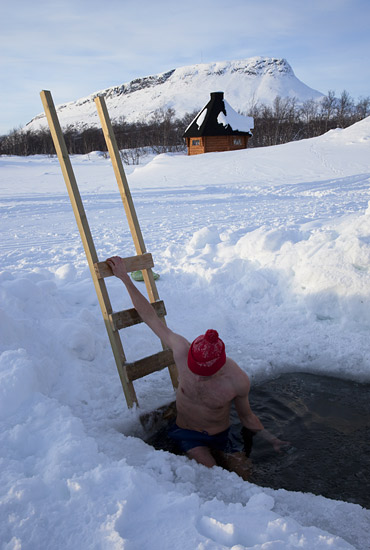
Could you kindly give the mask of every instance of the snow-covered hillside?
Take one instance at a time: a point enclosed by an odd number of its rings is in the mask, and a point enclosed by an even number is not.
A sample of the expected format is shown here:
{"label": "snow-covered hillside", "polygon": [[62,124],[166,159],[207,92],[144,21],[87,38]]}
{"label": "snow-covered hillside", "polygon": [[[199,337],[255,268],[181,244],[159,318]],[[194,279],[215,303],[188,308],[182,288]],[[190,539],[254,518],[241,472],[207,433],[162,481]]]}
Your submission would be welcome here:
{"label": "snow-covered hillside", "polygon": [[[155,450],[144,442],[139,415],[175,398],[167,371],[157,373],[134,383],[142,410],[127,410],[106,332],[58,162],[55,158],[41,157],[0,157],[1,257],[0,282],[0,538],[3,549],[110,550],[369,550],[370,511],[355,504],[307,494],[259,487],[217,467],[210,470],[182,456]],[[253,382],[287,371],[312,372],[370,382],[370,163],[370,117],[345,130],[336,129],[320,137],[274,147],[188,157],[182,154],[147,157],[145,165],[127,168],[128,179],[148,251],[153,253],[160,297],[166,302],[168,326],[190,339],[212,327],[220,331],[229,353],[249,375]],[[100,260],[113,254],[132,255],[134,251],[110,160],[98,153],[72,158]],[[159,342],[143,325],[124,330],[123,343],[129,361],[161,349]],[[117,279],[106,280],[116,311],[131,305],[122,285]]]}
{"label": "snow-covered hillside", "polygon": [[[276,96],[297,98],[299,102],[312,98],[317,99],[324,95],[309,87],[296,78],[291,67],[285,59],[254,57],[237,61],[220,62],[182,67],[162,74],[141,78],[119,86],[112,87],[76,101],[57,106],[58,115],[62,125],[93,126],[99,125],[94,99],[99,94],[105,94],[108,109],[112,120],[118,120],[123,116],[129,122],[150,119],[156,109],[172,107],[179,117],[200,109],[208,102],[210,93],[216,91],[223,91],[226,99],[234,109],[247,114],[253,104],[259,103],[272,104]],[[26,128],[34,130],[47,125],[45,117],[42,113],[30,121]]]}

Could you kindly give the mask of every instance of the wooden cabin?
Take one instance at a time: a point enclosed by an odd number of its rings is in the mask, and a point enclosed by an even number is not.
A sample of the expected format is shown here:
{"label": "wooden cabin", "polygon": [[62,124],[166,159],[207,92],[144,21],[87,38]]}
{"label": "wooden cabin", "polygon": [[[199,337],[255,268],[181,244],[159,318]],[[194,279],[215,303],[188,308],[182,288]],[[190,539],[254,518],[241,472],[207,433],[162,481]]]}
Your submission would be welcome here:
{"label": "wooden cabin", "polygon": [[239,114],[230,106],[224,98],[224,92],[213,92],[209,101],[205,107],[201,110],[188,127],[183,135],[186,140],[188,155],[199,154],[209,152],[229,151],[247,148],[248,140],[252,135],[251,131],[255,125],[252,117],[247,117]]}

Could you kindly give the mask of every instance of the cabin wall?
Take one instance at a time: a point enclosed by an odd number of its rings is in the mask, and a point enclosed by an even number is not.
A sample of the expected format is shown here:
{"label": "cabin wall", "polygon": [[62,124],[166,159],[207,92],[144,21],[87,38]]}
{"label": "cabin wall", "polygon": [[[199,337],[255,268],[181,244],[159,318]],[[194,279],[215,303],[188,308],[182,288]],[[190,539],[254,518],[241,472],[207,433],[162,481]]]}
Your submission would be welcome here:
{"label": "cabin wall", "polygon": [[187,140],[188,155],[200,154],[208,152],[216,152],[236,150],[247,148],[248,140],[248,136],[243,135],[241,136],[234,136],[227,135],[223,136],[206,136],[194,138],[186,138]]}
{"label": "cabin wall", "polygon": [[201,154],[205,152],[205,137],[192,137],[190,138],[186,138],[187,143],[188,155],[190,155]]}

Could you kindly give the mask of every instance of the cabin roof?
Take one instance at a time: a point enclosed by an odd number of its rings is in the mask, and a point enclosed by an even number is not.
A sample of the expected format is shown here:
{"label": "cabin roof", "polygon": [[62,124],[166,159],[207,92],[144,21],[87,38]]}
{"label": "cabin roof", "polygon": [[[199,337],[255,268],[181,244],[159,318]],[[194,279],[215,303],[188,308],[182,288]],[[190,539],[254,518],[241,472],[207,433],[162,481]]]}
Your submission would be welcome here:
{"label": "cabin roof", "polygon": [[224,92],[212,92],[210,100],[205,107],[201,110],[190,124],[183,135],[183,137],[217,136],[232,135],[252,135],[251,132],[254,126],[254,121],[252,117],[247,117],[239,114],[232,108],[224,98]]}

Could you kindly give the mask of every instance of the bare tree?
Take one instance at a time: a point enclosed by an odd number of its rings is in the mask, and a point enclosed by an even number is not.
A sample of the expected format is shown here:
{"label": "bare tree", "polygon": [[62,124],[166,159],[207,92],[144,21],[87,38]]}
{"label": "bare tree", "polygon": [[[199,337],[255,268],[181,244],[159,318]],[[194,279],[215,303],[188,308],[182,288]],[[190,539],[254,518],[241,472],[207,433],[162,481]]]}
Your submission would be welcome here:
{"label": "bare tree", "polygon": [[[296,98],[288,98],[276,97],[272,106],[253,102],[251,109],[245,114],[253,117],[255,122],[252,139],[248,141],[250,147],[259,147],[280,144],[296,140],[320,135],[337,126],[345,127],[370,115],[370,97],[360,98],[357,105],[345,90],[338,99],[333,91],[330,91],[321,101],[307,100],[300,107]],[[155,111],[149,121],[141,120],[129,124],[124,117],[112,123],[118,146],[121,151],[124,162],[132,164],[138,163],[141,157],[150,149],[157,153],[171,151],[182,151],[186,149],[183,133],[196,116],[197,110],[178,119],[173,108],[165,108]],[[13,155],[56,154],[49,129],[41,129],[37,131],[30,131],[19,128],[11,131],[8,135],[0,137],[0,154]],[[63,129],[67,148],[70,154],[84,154],[94,151],[108,151],[101,128],[71,125]]]}
{"label": "bare tree", "polygon": [[370,96],[368,96],[364,98],[360,97],[358,102],[356,106],[356,111],[357,115],[360,120],[370,115]]}
{"label": "bare tree", "polygon": [[329,90],[327,96],[324,97],[321,103],[321,108],[323,117],[325,121],[325,131],[327,131],[329,125],[329,121],[333,118],[335,113],[338,101],[333,90]]}
{"label": "bare tree", "polygon": [[340,127],[345,127],[346,121],[352,117],[353,110],[354,104],[352,99],[346,90],[344,90],[341,95],[337,102],[336,111],[338,122]]}

